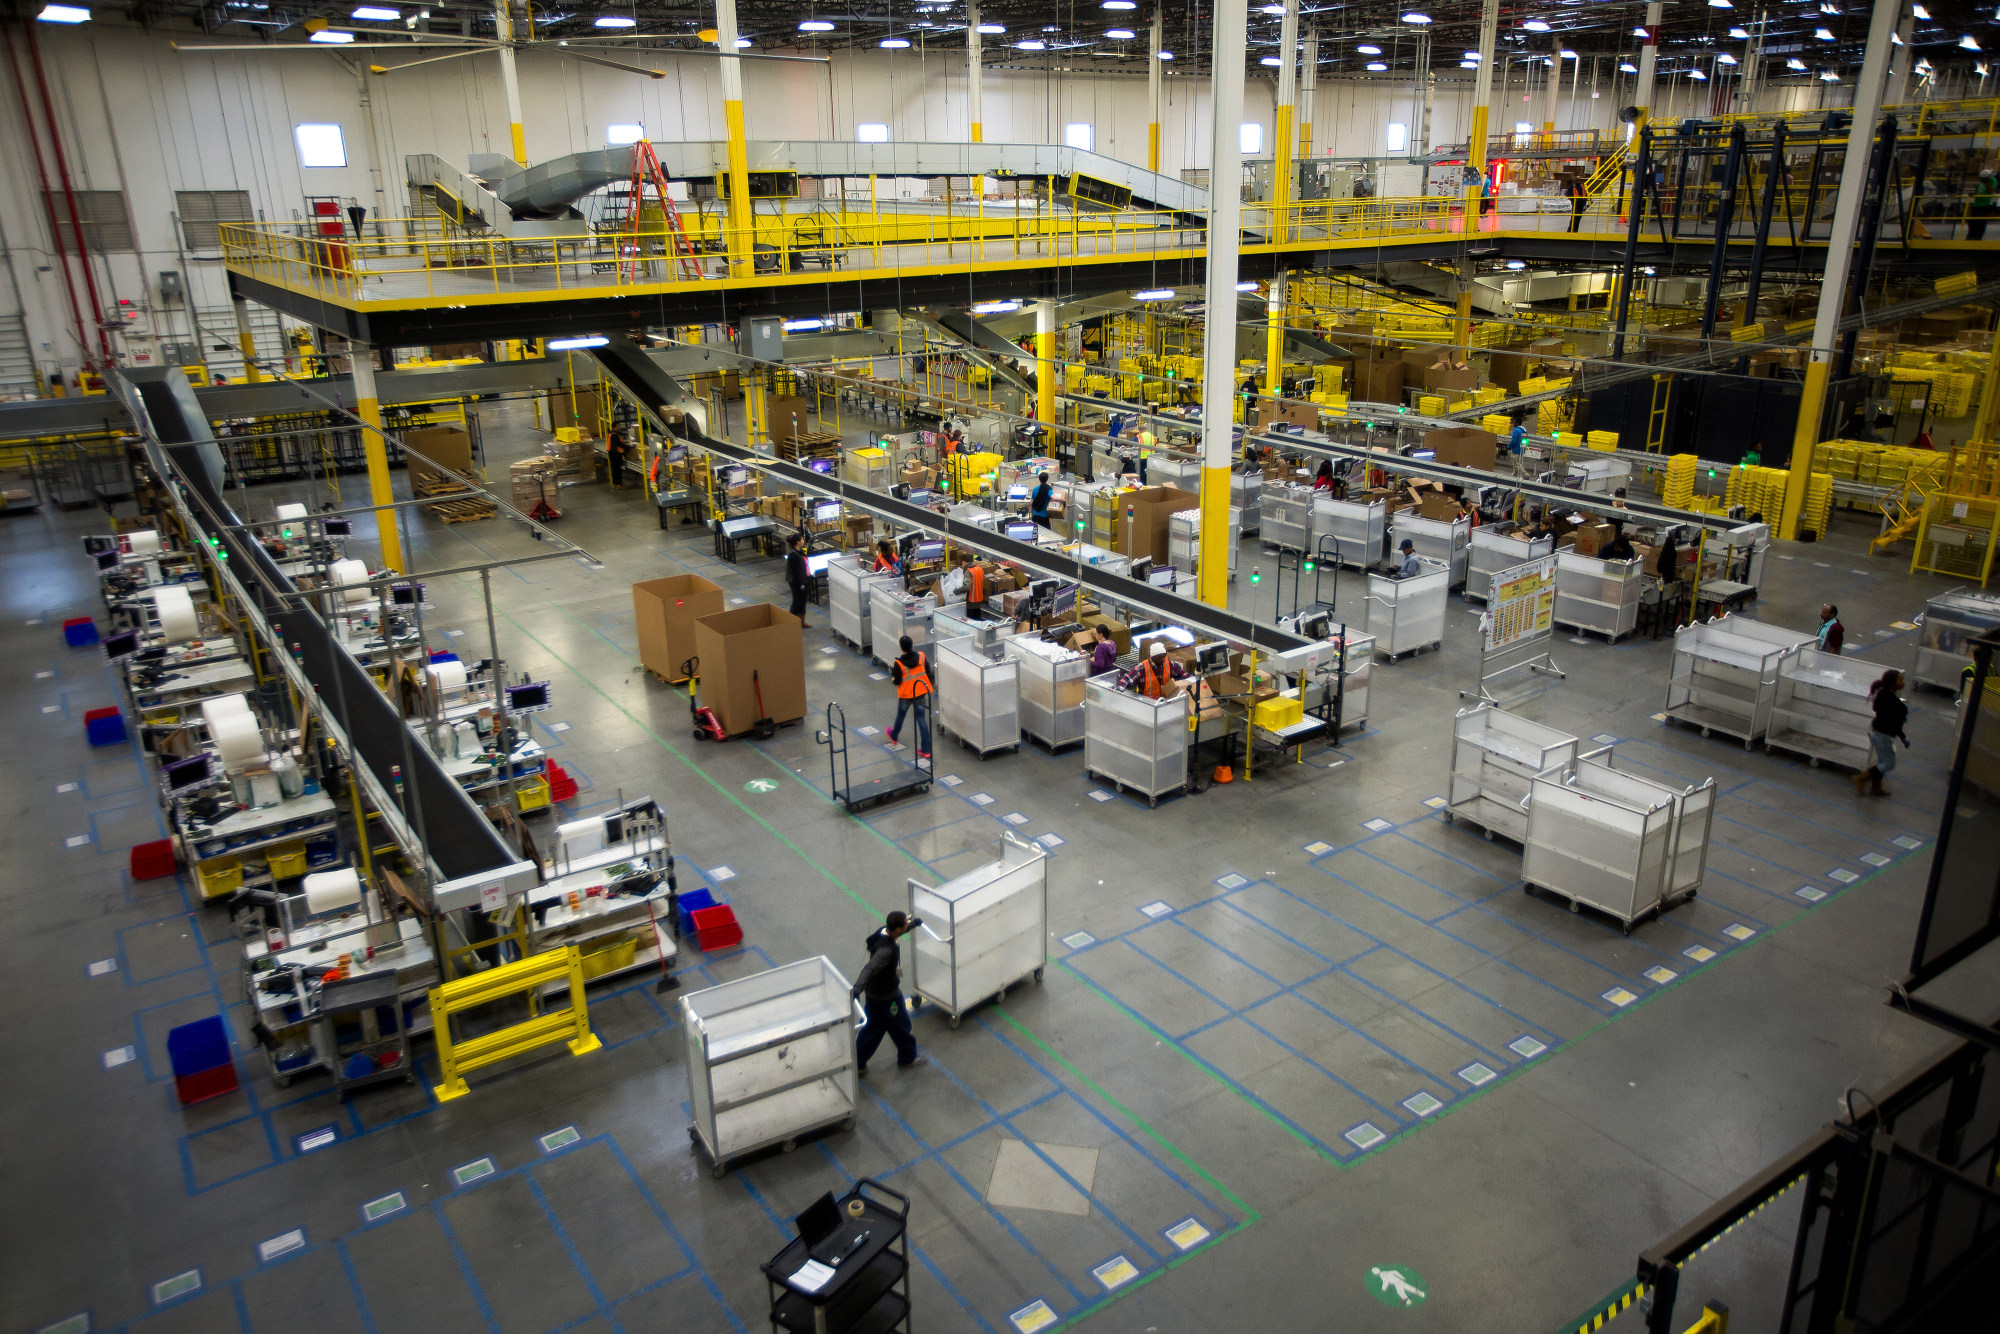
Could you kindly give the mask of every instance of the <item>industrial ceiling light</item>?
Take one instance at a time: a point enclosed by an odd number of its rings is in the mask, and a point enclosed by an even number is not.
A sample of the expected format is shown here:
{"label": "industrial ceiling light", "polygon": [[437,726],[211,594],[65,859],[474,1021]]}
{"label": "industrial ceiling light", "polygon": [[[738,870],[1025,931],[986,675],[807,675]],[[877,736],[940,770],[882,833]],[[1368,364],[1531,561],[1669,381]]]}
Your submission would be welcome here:
{"label": "industrial ceiling light", "polygon": [[1923,4],[1916,4],[1912,6],[1912,13],[1915,18],[1922,21],[1931,21],[1931,15]]}
{"label": "industrial ceiling light", "polygon": [[1564,59],[1579,59],[1578,54],[1575,50],[1565,49],[1560,52],[1560,56]]}
{"label": "industrial ceiling light", "polygon": [[1170,287],[1161,289],[1149,289],[1138,291],[1132,294],[1133,299],[1137,301],[1160,301],[1173,299],[1175,292]]}
{"label": "industrial ceiling light", "polygon": [[1516,271],[1524,270],[1526,266],[1525,262],[1520,260],[1509,260],[1506,265],[1509,270]]}
{"label": "industrial ceiling light", "polygon": [[1839,82],[1840,76],[1837,72],[1831,71],[1826,71],[1819,76],[1822,81],[1833,83]]}
{"label": "industrial ceiling light", "polygon": [[1273,68],[1281,66],[1283,62],[1280,57],[1274,56],[1265,56],[1260,59],[1260,65]]}
{"label": "industrial ceiling light", "polygon": [[1015,49],[1026,51],[1043,51],[1047,49],[1045,43],[1036,39],[1027,39],[1015,43]]}
{"label": "industrial ceiling light", "polygon": [[548,340],[545,345],[550,350],[576,350],[593,348],[607,345],[609,340],[604,336],[590,335],[592,336],[578,336]]}
{"label": "industrial ceiling light", "polygon": [[1258,290],[1259,284],[1255,281],[1240,281],[1235,286],[1235,290],[1239,292],[1253,292]]}
{"label": "industrial ceiling light", "polygon": [[1163,61],[1171,61],[1175,58],[1174,53],[1168,50],[1161,50],[1156,53],[1156,59]]}
{"label": "industrial ceiling light", "polygon": [[736,49],[743,49],[751,47],[753,43],[751,39],[746,37],[738,37],[735,42]]}
{"label": "industrial ceiling light", "polygon": [[1133,40],[1136,35],[1132,30],[1117,28],[1107,30],[1105,34],[1106,38],[1114,40]]}
{"label": "industrial ceiling light", "polygon": [[1467,50],[1462,54],[1462,59],[1466,61],[1478,62],[1482,57],[1480,52],[1476,50]]}
{"label": "industrial ceiling light", "polygon": [[1550,31],[1550,25],[1545,21],[1538,19],[1527,19],[1521,25],[1525,31],[1540,33]]}
{"label": "industrial ceiling light", "polygon": [[1893,46],[1902,46],[1903,44],[1900,34],[1893,30],[1890,32],[1891,41]]}
{"label": "industrial ceiling light", "polygon": [[802,32],[811,32],[816,33],[833,31],[835,26],[832,22],[821,20],[807,20],[798,23],[798,30]]}
{"label": "industrial ceiling light", "polygon": [[997,35],[1004,34],[1006,30],[1003,25],[992,23],[983,23],[978,26],[977,31],[982,34],[989,35]]}
{"label": "industrial ceiling light", "polygon": [[46,5],[37,16],[40,21],[74,24],[90,21],[91,13],[88,8],[69,5],[51,3]]}
{"label": "industrial ceiling light", "polygon": [[1132,10],[1137,8],[1136,0],[1102,0],[1102,8],[1109,10]]}
{"label": "industrial ceiling light", "polygon": [[1736,57],[1726,52],[1718,54],[1716,58],[1718,64],[1733,66],[1739,63]]}
{"label": "industrial ceiling light", "polygon": [[908,49],[911,44],[908,40],[897,38],[886,38],[879,42],[879,48],[893,50]]}
{"label": "industrial ceiling light", "polygon": [[1371,56],[1382,54],[1381,49],[1378,45],[1364,43],[1356,47],[1358,53]]}
{"label": "industrial ceiling light", "polygon": [[1702,70],[1698,68],[1689,71],[1689,78],[1696,81],[1706,81],[1709,76]]}
{"label": "industrial ceiling light", "polygon": [[1740,26],[1733,26],[1729,29],[1728,36],[1734,39],[1748,39],[1749,35],[1746,29]]}
{"label": "industrial ceiling light", "polygon": [[1618,67],[1619,72],[1628,73],[1637,73],[1637,66],[1628,61],[1621,61]]}
{"label": "industrial ceiling light", "polygon": [[1979,43],[1969,34],[1964,34],[1957,44],[1960,48],[1972,51],[1978,51],[1982,49]]}
{"label": "industrial ceiling light", "polygon": [[609,29],[621,29],[632,28],[636,26],[636,19],[630,16],[616,15],[606,15],[596,18],[593,27]]}
{"label": "industrial ceiling light", "polygon": [[324,29],[310,34],[309,41],[324,44],[345,44],[354,42],[353,33],[328,29]]}
{"label": "industrial ceiling light", "polygon": [[1017,311],[1021,308],[1021,301],[1009,299],[974,304],[971,308],[971,313],[982,315],[1009,313]]}
{"label": "industrial ceiling light", "polygon": [[1734,8],[1732,0],[1708,0],[1709,6],[1714,8],[1727,10]]}
{"label": "industrial ceiling light", "polygon": [[1282,16],[1285,11],[1285,6],[1282,4],[1268,4],[1261,7],[1260,12],[1267,15],[1276,16]]}
{"label": "industrial ceiling light", "polygon": [[1803,61],[1795,57],[1787,59],[1787,68],[1794,71],[1803,72],[1807,68]]}
{"label": "industrial ceiling light", "polygon": [[354,20],[371,21],[399,21],[402,15],[398,9],[364,5],[353,10],[351,16]]}
{"label": "industrial ceiling light", "polygon": [[1974,69],[1976,74],[1983,79],[1987,77],[1989,72],[1987,64],[1983,62],[1975,63]]}
{"label": "industrial ceiling light", "polygon": [[783,330],[788,333],[818,331],[823,329],[826,323],[823,319],[808,318],[785,320],[783,324]]}
{"label": "industrial ceiling light", "polygon": [[1815,38],[1822,41],[1831,42],[1836,40],[1834,34],[1827,28],[1821,27],[1815,30]]}
{"label": "industrial ceiling light", "polygon": [[1371,72],[1382,72],[1388,69],[1387,64],[1379,61],[1371,61],[1366,64],[1365,69]]}
{"label": "industrial ceiling light", "polygon": [[1841,13],[1839,6],[1828,1],[1830,0],[1822,0],[1819,7],[1821,12],[1828,15],[1837,16]]}
{"label": "industrial ceiling light", "polygon": [[1430,25],[1434,21],[1428,14],[1417,11],[1410,11],[1401,15],[1401,21],[1407,24],[1418,26]]}

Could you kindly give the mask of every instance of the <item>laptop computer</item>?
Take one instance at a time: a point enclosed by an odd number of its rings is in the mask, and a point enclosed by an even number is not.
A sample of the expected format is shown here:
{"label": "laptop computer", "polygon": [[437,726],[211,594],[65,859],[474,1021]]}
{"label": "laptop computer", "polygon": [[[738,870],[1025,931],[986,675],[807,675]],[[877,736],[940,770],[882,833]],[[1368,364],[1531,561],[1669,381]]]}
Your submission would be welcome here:
{"label": "laptop computer", "polygon": [[869,1220],[844,1218],[832,1192],[826,1192],[795,1219],[800,1235],[807,1242],[809,1258],[824,1264],[837,1265],[859,1245],[870,1229]]}

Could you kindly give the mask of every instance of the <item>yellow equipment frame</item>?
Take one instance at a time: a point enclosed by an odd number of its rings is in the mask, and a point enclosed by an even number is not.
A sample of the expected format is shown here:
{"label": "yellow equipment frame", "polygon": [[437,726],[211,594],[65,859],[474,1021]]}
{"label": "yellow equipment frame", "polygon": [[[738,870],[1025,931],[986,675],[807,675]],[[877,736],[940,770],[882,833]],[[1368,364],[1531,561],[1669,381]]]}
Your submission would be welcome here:
{"label": "yellow equipment frame", "polygon": [[[443,1080],[434,1092],[441,1103],[464,1095],[470,1091],[463,1077],[467,1071],[491,1065],[557,1041],[565,1041],[572,1055],[579,1056],[598,1050],[602,1044],[589,1027],[581,951],[572,945],[431,988],[429,995],[436,1044]],[[548,1013],[476,1038],[454,1041],[450,1031],[450,1016],[567,978],[571,1005],[567,1010]]]}

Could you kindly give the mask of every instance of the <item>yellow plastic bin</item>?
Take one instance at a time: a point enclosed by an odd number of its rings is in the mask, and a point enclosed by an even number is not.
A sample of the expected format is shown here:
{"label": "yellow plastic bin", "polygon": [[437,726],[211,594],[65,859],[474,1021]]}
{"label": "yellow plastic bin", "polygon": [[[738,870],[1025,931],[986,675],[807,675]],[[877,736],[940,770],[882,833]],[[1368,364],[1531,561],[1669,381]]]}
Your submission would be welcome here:
{"label": "yellow plastic bin", "polygon": [[266,858],[269,871],[275,881],[303,876],[307,868],[307,856],[304,840],[300,840],[274,846],[268,852]]}
{"label": "yellow plastic bin", "polygon": [[638,937],[628,934],[595,943],[580,956],[583,977],[588,980],[630,967],[636,958]]}
{"label": "yellow plastic bin", "polygon": [[243,876],[241,859],[235,856],[224,856],[198,862],[195,867],[200,892],[205,899],[214,899],[234,892],[242,886]]}
{"label": "yellow plastic bin", "polygon": [[525,781],[516,781],[515,798],[518,810],[523,813],[549,807],[551,798],[551,785],[546,775],[542,774]]}
{"label": "yellow plastic bin", "polygon": [[1253,712],[1255,725],[1267,729],[1276,730],[1295,725],[1303,720],[1303,708],[1301,700],[1295,697],[1278,696],[1256,702]]}

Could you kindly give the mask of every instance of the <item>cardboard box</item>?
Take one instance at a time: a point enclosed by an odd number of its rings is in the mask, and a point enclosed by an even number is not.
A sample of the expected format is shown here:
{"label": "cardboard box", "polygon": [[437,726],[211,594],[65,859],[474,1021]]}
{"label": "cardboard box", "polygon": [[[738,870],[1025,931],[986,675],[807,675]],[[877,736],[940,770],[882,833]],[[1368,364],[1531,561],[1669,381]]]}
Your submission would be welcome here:
{"label": "cardboard box", "polygon": [[1429,492],[1422,496],[1418,505],[1418,513],[1423,518],[1437,520],[1453,520],[1458,517],[1459,507],[1457,499],[1440,492]]}
{"label": "cardboard box", "polygon": [[1614,530],[1609,523],[1595,521],[1578,526],[1573,533],[1574,549],[1577,555],[1595,557],[1613,540]]}
{"label": "cardboard box", "polygon": [[812,400],[801,397],[774,395],[768,400],[766,415],[768,430],[773,442],[786,441],[815,430],[809,420],[813,407]]}
{"label": "cardboard box", "polygon": [[931,489],[936,474],[930,467],[917,464],[906,464],[898,474],[898,481],[915,489],[922,490]]}
{"label": "cardboard box", "polygon": [[1491,470],[1496,466],[1499,440],[1494,434],[1479,428],[1467,426],[1446,428],[1425,432],[1422,447],[1433,451],[1437,463]]}
{"label": "cardboard box", "polygon": [[1094,613],[1081,617],[1079,625],[1105,628],[1111,635],[1117,652],[1121,657],[1131,651],[1131,638],[1129,628],[1122,623],[1113,621],[1101,614]]}
{"label": "cardboard box", "polygon": [[[699,702],[714,709],[725,730],[733,735],[748,731],[764,718],[779,724],[803,719],[806,709],[802,630],[799,620],[772,604],[760,604],[705,615],[694,620],[694,643],[700,666]],[[760,689],[763,707],[757,704]]]}
{"label": "cardboard box", "polygon": [[1278,423],[1293,424],[1309,429],[1318,429],[1318,408],[1314,404],[1288,401],[1274,402],[1268,399],[1258,399],[1255,405],[1256,409],[1254,427],[1261,430]]}
{"label": "cardboard box", "polygon": [[579,427],[587,434],[593,433],[599,417],[599,401],[596,389],[559,389],[550,391],[547,396],[549,412],[549,427],[552,431],[567,427]]}
{"label": "cardboard box", "polygon": [[1356,368],[1355,386],[1356,396],[1365,401],[1398,404],[1403,402],[1403,391],[1407,380],[1408,364],[1401,361],[1374,360],[1364,363]]}
{"label": "cardboard box", "polygon": [[[407,467],[413,488],[437,490],[457,489],[463,483],[451,474],[469,475],[473,467],[472,442],[469,433],[457,427],[441,426],[407,430],[402,433],[405,448],[415,452],[407,456]],[[433,462],[426,463],[414,456],[420,453]]]}
{"label": "cardboard box", "polygon": [[1199,496],[1176,487],[1147,487],[1118,496],[1118,552],[1131,557],[1150,557],[1157,563],[1163,564],[1169,561],[1169,531],[1171,514],[1199,506]]}
{"label": "cardboard box", "polygon": [[1426,389],[1460,392],[1471,392],[1479,387],[1479,373],[1474,369],[1440,369],[1428,367],[1422,373],[1422,384]]}
{"label": "cardboard box", "polygon": [[698,652],[695,645],[694,624],[697,619],[724,611],[724,593],[718,585],[698,575],[684,574],[632,584],[632,591],[637,627],[639,654],[643,667],[664,679],[675,682],[684,678],[683,665]]}

